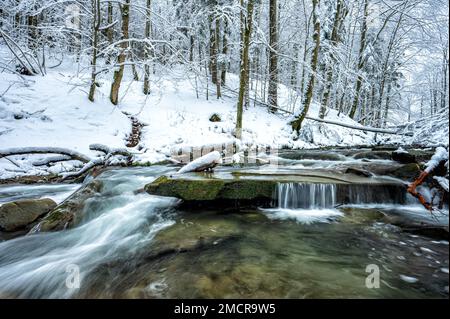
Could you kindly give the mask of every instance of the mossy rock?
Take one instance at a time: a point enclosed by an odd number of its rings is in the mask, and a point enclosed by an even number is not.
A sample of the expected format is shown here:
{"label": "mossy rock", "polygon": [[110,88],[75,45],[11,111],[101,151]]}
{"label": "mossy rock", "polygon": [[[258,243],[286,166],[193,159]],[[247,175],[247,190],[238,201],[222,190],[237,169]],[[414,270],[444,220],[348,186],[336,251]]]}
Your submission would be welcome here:
{"label": "mossy rock", "polygon": [[42,232],[57,231],[76,226],[81,221],[86,200],[94,196],[101,191],[103,185],[101,181],[95,179],[80,189],[78,190],[58,206],[49,212],[38,224],[31,229],[30,233]]}
{"label": "mossy rock", "polygon": [[24,227],[32,223],[41,216],[47,213],[54,208],[55,208],[56,204],[53,200],[47,198],[45,199],[33,199],[21,200],[4,204],[0,206],[0,229],[10,232],[11,231],[15,231]]}
{"label": "mossy rock", "polygon": [[251,200],[263,198],[271,199],[276,185],[276,181],[266,180],[250,180],[228,179],[216,179],[212,178],[204,179],[174,178],[170,178],[166,176],[161,176],[153,182],[145,186],[145,190],[150,194],[155,195],[173,197],[179,198],[186,201],[202,201],[225,200]]}

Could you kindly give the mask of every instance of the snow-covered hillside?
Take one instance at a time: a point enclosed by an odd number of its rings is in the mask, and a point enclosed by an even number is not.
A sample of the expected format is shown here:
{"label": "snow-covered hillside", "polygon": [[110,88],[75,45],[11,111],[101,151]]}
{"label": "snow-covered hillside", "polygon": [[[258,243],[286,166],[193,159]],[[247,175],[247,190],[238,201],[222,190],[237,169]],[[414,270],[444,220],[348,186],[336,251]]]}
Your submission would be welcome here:
{"label": "snow-covered hillside", "polygon": [[[148,96],[142,95],[142,82],[131,81],[131,74],[127,74],[122,87],[123,97],[118,106],[113,106],[108,99],[110,84],[108,75],[102,78],[94,104],[88,100],[82,76],[76,77],[77,65],[67,63],[55,69],[49,70],[46,76],[25,77],[26,83],[14,74],[0,73],[0,92],[4,92],[0,99],[0,149],[35,146],[42,147],[63,147],[94,157],[96,152],[88,149],[90,144],[99,143],[114,147],[125,147],[127,135],[131,133],[131,122],[129,116],[133,116],[144,124],[140,144],[132,150],[139,163],[155,163],[164,160],[176,150],[181,148],[233,143],[243,147],[268,146],[275,148],[312,148],[324,146],[335,146],[368,145],[387,139],[393,141],[391,136],[379,134],[375,141],[375,134],[358,130],[306,120],[300,133],[300,138],[295,139],[288,124],[290,114],[270,114],[265,107],[252,104],[244,112],[244,127],[242,141],[236,140],[234,133],[236,113],[236,97],[229,92],[218,101],[212,93],[207,101],[204,88],[195,85],[195,78],[182,69],[175,69],[170,75],[162,77],[151,84],[152,93]],[[72,161],[58,163],[49,169],[31,164],[49,155],[20,156],[0,158],[0,179],[10,178],[16,175],[58,173],[72,170],[81,163]],[[359,124],[335,110],[329,109],[325,119],[358,126]],[[233,88],[238,86],[238,77],[230,74],[228,85]],[[317,117],[319,110],[317,103],[313,103],[308,115]],[[284,86],[279,86],[281,105],[288,93]],[[221,118],[221,122],[210,122],[210,116],[215,113]],[[396,136],[395,141],[400,142],[400,138]]]}

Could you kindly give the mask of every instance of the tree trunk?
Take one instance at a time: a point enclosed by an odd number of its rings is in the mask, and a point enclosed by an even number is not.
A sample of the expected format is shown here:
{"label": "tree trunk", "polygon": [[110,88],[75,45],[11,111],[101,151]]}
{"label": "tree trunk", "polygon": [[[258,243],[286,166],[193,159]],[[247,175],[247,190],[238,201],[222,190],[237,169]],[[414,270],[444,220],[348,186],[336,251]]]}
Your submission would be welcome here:
{"label": "tree trunk", "polygon": [[274,106],[269,108],[270,112],[275,113],[276,109],[278,106],[277,100],[278,94],[278,39],[277,4],[277,0],[270,0],[269,9],[269,46],[270,44],[269,53],[269,80],[268,97],[268,101],[269,105]]}
{"label": "tree trunk", "polygon": [[320,0],[313,0],[313,21],[314,27],[313,40],[315,44],[311,60],[311,74],[310,74],[306,93],[306,97],[304,101],[303,108],[302,112],[290,123],[294,132],[295,131],[298,134],[301,128],[302,123],[307,115],[310,105],[312,101],[314,88],[315,84],[315,79],[318,61],[318,58],[320,46],[320,34],[321,28],[320,21],[317,16],[318,12],[318,7],[320,3]]}
{"label": "tree trunk", "polygon": [[217,84],[218,77],[217,74],[217,40],[218,40],[216,35],[217,35],[215,18],[211,7],[210,17],[209,15],[210,35],[210,66],[211,80],[213,84]]}
{"label": "tree trunk", "polygon": [[[144,78],[143,93],[146,95],[150,93],[150,79],[149,81],[150,74],[150,70],[149,61],[148,61],[151,55],[150,52],[150,47],[147,42],[145,45],[144,52],[144,64],[145,62],[144,71]],[[145,18],[145,34],[144,34],[146,41],[150,41],[151,33],[151,0],[147,0],[146,7],[147,10]]]}
{"label": "tree trunk", "polygon": [[[228,20],[224,18],[224,26],[222,42],[222,52],[223,58],[226,58],[228,54],[228,42],[227,33],[229,32],[228,27]],[[226,74],[228,66],[228,65],[227,61],[223,61],[221,76],[221,85],[225,85],[226,83]]]}
{"label": "tree trunk", "polygon": [[248,0],[247,7],[247,17],[243,19],[242,33],[241,37],[242,41],[242,50],[240,68],[240,80],[238,101],[237,108],[236,132],[236,136],[239,140],[242,136],[242,123],[243,111],[245,92],[248,86],[246,82],[247,82],[248,77],[249,53],[250,41],[252,30],[252,20],[254,5],[254,0]]}
{"label": "tree trunk", "polygon": [[128,39],[129,20],[130,6],[130,0],[125,0],[121,6],[122,20],[122,41],[120,44],[121,49],[117,59],[119,69],[114,72],[114,77],[113,82],[111,86],[110,99],[112,104],[117,105],[118,103],[119,95],[119,91],[124,71],[126,55],[126,51],[128,47],[128,42],[124,40]]}
{"label": "tree trunk", "polygon": [[91,0],[94,19],[92,26],[92,62],[91,60],[92,67],[91,78],[91,82],[88,99],[94,103],[95,91],[97,85],[96,81],[97,65],[98,45],[98,41],[101,19],[100,4],[100,0]]}
{"label": "tree trunk", "polygon": [[216,18],[215,21],[215,36],[214,34],[215,39],[214,43],[215,49],[214,48],[215,56],[215,62],[216,70],[215,68],[216,74],[216,93],[217,99],[221,99],[221,77],[219,74],[218,63],[217,58],[219,50],[219,46],[220,26],[220,22],[218,18]]}
{"label": "tree trunk", "polygon": [[358,66],[357,70],[358,74],[356,85],[355,94],[351,109],[349,115],[349,117],[353,119],[355,116],[357,108],[359,101],[360,93],[362,85],[363,78],[361,72],[364,66],[364,53],[366,45],[367,24],[368,8],[368,0],[365,0],[364,5],[364,10],[362,24],[360,44],[358,59]]}
{"label": "tree trunk", "polygon": [[327,108],[331,90],[333,74],[333,67],[336,60],[334,56],[334,50],[339,40],[338,32],[342,23],[341,11],[343,5],[342,0],[338,0],[335,14],[334,19],[331,37],[330,42],[331,40],[329,52],[330,61],[326,68],[326,81],[322,99],[321,106],[319,112],[319,118],[323,119],[325,117],[325,113]]}
{"label": "tree trunk", "polygon": [[[107,11],[107,25],[109,26],[106,32],[108,43],[110,46],[113,42],[114,38],[114,26],[112,25],[113,21],[113,6],[111,2],[108,2]],[[108,54],[107,59],[107,64],[111,64],[112,57],[111,54]]]}

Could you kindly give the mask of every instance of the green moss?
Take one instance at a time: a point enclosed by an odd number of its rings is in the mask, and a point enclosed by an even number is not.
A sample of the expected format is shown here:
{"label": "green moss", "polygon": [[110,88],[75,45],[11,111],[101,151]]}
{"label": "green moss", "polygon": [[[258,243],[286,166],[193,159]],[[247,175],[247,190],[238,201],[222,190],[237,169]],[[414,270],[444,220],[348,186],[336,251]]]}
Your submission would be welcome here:
{"label": "green moss", "polygon": [[175,197],[185,200],[212,200],[216,198],[219,192],[223,187],[225,181],[216,179],[193,180],[183,179],[171,179],[163,175],[150,184],[146,185],[145,189],[148,193],[156,195]]}
{"label": "green moss", "polygon": [[246,199],[267,198],[271,198],[277,182],[272,181],[260,180],[238,180],[236,181],[230,181],[225,184],[219,195],[219,199]]}

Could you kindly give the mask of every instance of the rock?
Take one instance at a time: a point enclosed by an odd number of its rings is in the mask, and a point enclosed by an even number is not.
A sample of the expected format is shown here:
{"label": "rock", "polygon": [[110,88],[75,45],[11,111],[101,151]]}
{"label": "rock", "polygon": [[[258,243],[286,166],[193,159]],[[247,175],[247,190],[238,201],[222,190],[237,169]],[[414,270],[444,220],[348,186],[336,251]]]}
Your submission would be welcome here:
{"label": "rock", "polygon": [[57,231],[76,226],[82,219],[85,201],[101,191],[102,185],[103,185],[101,181],[95,179],[90,182],[78,190],[57,207],[52,210],[35,226],[30,231],[30,233],[42,232]]}
{"label": "rock", "polygon": [[360,176],[368,177],[372,177],[374,175],[370,172],[365,170],[349,167],[343,172],[346,174],[352,174]]}
{"label": "rock", "polygon": [[421,173],[421,169],[419,165],[414,163],[410,163],[396,168],[393,168],[384,172],[385,174],[383,175],[387,175],[407,180],[412,180],[416,178]]}
{"label": "rock", "polygon": [[146,257],[147,260],[161,257],[168,254],[184,252],[200,249],[206,249],[223,243],[223,242],[238,238],[241,234],[241,231],[238,220],[217,216],[214,214],[206,214],[202,213],[197,216],[194,214],[186,214],[181,222],[179,221],[173,225],[160,231],[152,241],[149,249],[149,253]]}
{"label": "rock", "polygon": [[354,156],[355,159],[367,159],[386,160],[391,160],[392,158],[391,152],[387,151],[365,151],[357,153]]}
{"label": "rock", "polygon": [[17,230],[26,226],[32,223],[41,216],[47,213],[58,205],[52,200],[45,198],[47,199],[33,199],[21,200],[9,203],[3,204],[0,208],[0,228],[4,230],[9,232]]}
{"label": "rock", "polygon": [[308,160],[306,159],[315,160],[339,161],[345,160],[345,156],[331,151],[325,151],[305,150],[300,150],[296,151],[280,151],[278,156],[284,159],[295,160]]}
{"label": "rock", "polygon": [[405,151],[397,151],[399,150],[392,152],[392,160],[396,161],[403,164],[417,163],[416,157],[413,155]]}
{"label": "rock", "polygon": [[220,116],[216,113],[214,113],[210,116],[209,121],[214,122],[220,122],[222,121]]}
{"label": "rock", "polygon": [[340,219],[341,222],[345,222],[355,224],[370,224],[381,220],[386,216],[381,211],[373,209],[355,208],[347,207],[342,209],[344,213],[344,217]]}
{"label": "rock", "polygon": [[207,201],[224,199],[245,200],[251,200],[261,198],[271,198],[276,185],[276,181],[264,180],[215,179],[196,179],[170,178],[163,175],[150,184],[145,186],[145,190],[150,194],[163,196],[176,197],[188,201]]}
{"label": "rock", "polygon": [[[403,183],[396,183],[391,180],[387,181],[359,176],[347,176],[343,173],[341,178],[326,176],[315,176],[308,172],[304,175],[288,175],[260,174],[253,172],[240,172],[239,176],[231,173],[231,177],[218,174],[206,174],[174,175],[170,177],[162,176],[151,183],[146,185],[145,189],[149,194],[162,196],[175,197],[194,204],[202,203],[207,205],[211,203],[218,204],[222,203],[228,205],[233,204],[241,208],[245,206],[254,207],[259,205],[268,207],[272,203],[276,189],[279,183],[293,183],[313,185],[320,184],[336,185],[335,190],[336,201],[346,203],[352,202],[358,197],[367,201],[391,200],[396,203],[403,203],[407,192]],[[321,174],[318,170],[315,174]]]}

